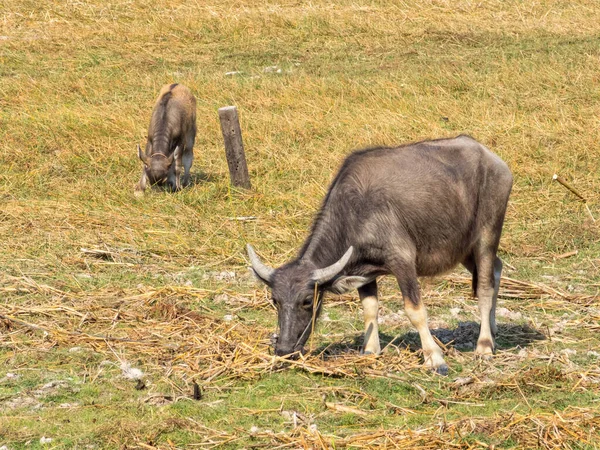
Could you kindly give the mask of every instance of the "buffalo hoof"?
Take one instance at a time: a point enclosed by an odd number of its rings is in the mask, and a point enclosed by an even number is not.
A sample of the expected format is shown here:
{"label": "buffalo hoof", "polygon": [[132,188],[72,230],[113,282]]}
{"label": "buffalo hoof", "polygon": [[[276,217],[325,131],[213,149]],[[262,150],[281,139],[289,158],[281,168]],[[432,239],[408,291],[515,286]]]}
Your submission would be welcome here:
{"label": "buffalo hoof", "polygon": [[475,356],[475,358],[480,360],[487,361],[491,361],[493,358],[493,353],[485,353],[479,354],[481,353],[476,353]]}
{"label": "buffalo hoof", "polygon": [[436,373],[443,376],[447,376],[448,375],[448,371],[449,369],[447,364],[442,364],[442,365],[438,367],[433,369]]}

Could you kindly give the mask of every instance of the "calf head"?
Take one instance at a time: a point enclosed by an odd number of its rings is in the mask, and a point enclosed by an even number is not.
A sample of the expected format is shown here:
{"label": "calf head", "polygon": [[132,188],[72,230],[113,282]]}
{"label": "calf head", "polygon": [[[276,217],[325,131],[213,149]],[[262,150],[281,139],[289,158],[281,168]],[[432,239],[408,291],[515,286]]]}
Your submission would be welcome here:
{"label": "calf head", "polygon": [[257,278],[271,289],[272,300],[278,312],[279,335],[275,347],[275,355],[282,356],[303,351],[303,347],[311,333],[312,319],[318,315],[324,291],[344,292],[360,281],[363,285],[366,280],[361,277],[344,276],[340,275],[352,256],[353,247],[349,248],[343,256],[335,263],[325,268],[318,268],[310,261],[297,260],[276,269],[267,266],[260,260],[251,246],[247,244],[247,250],[252,266],[252,270]]}
{"label": "calf head", "polygon": [[145,154],[139,145],[137,146],[139,159],[143,162],[146,175],[150,184],[162,186],[168,182],[170,189],[175,190],[175,173],[173,163],[179,156],[179,147],[176,147],[174,152],[173,152],[168,156],[160,152],[156,152],[152,153],[152,144],[148,142]]}

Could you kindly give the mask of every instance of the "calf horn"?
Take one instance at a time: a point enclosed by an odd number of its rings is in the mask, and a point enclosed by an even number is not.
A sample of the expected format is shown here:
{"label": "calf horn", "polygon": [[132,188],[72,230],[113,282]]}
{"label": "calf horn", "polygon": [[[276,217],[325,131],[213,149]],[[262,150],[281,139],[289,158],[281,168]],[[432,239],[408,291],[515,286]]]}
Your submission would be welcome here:
{"label": "calf horn", "polygon": [[257,276],[268,284],[270,284],[272,276],[275,270],[274,269],[263,264],[259,258],[250,244],[247,244],[247,250],[250,260],[253,269]]}
{"label": "calf horn", "polygon": [[341,272],[349,261],[352,255],[353,251],[353,247],[351,245],[344,255],[335,263],[327,267],[320,269],[314,270],[312,273],[312,280],[318,284],[322,284],[326,283],[332,279]]}
{"label": "calf horn", "polygon": [[138,155],[140,160],[145,164],[147,165],[147,158],[145,154],[143,153],[141,148],[139,144],[137,144]]}

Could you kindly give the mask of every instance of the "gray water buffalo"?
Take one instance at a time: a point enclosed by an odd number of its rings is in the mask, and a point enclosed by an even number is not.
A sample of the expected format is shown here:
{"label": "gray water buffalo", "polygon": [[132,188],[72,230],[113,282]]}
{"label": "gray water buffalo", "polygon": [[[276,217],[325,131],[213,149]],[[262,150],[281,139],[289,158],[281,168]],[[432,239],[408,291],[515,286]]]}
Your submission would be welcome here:
{"label": "gray water buffalo", "polygon": [[144,166],[141,178],[135,189],[135,195],[143,195],[147,185],[165,185],[173,191],[181,189],[180,176],[182,164],[184,169],[183,186],[189,185],[190,171],[194,158],[193,149],[196,132],[196,100],[188,88],[179,84],[172,84],[163,86],[156,101],[152,114],[148,131],[146,147],[144,152],[137,145],[138,155]]}
{"label": "gray water buffalo", "polygon": [[403,296],[405,311],[410,321],[419,333],[426,365],[444,375],[448,369],[441,350],[428,330],[426,309],[421,300],[417,277],[438,275],[461,263],[472,273],[472,288],[478,299],[482,323],[475,353],[485,357],[494,353],[496,332],[495,309],[503,262],[496,256],[513,177],[506,164],[495,154],[469,136],[462,135],[455,138],[425,141],[392,148],[374,148],[355,152],[346,159],[334,180],[314,221],[311,232],[295,259],[276,269],[263,264],[249,244],[247,250],[255,276],[271,288],[273,301],[277,309],[280,333],[275,346],[275,354],[282,356],[302,351],[311,331],[313,312],[318,315],[324,292],[342,293],[357,288],[362,303],[365,323],[364,352],[379,354],[377,276],[391,274],[396,278]]}

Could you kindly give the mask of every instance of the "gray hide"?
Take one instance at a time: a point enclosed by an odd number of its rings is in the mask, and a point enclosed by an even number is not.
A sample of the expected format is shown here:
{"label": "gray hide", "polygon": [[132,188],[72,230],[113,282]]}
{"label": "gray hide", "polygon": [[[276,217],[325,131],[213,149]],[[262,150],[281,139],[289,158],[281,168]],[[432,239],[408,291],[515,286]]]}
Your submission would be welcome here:
{"label": "gray hide", "polygon": [[377,327],[377,276],[390,274],[395,277],[401,290],[407,315],[420,334],[425,364],[443,374],[448,371],[441,350],[434,341],[427,326],[427,313],[421,301],[417,277],[438,275],[461,263],[473,274],[473,289],[479,300],[481,327],[476,353],[486,358],[494,352],[495,308],[502,264],[496,255],[512,183],[512,175],[506,164],[487,148],[470,137],[462,135],[455,138],[420,142],[395,148],[375,148],[355,152],[346,159],[330,187],[308,237],[296,258],[279,268],[272,269],[262,263],[252,248],[247,246],[255,275],[271,288],[273,301],[277,308],[280,333],[275,349],[277,355],[286,355],[301,351],[309,336],[313,314],[315,282],[318,286],[318,307],[324,291],[339,293],[358,288],[365,316],[365,353],[378,353],[380,349]]}

